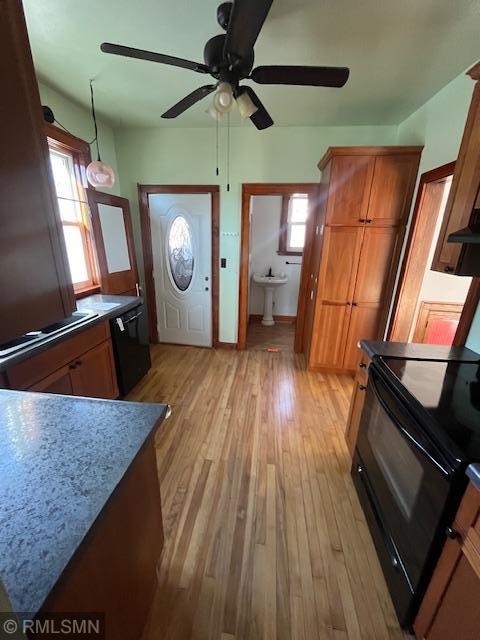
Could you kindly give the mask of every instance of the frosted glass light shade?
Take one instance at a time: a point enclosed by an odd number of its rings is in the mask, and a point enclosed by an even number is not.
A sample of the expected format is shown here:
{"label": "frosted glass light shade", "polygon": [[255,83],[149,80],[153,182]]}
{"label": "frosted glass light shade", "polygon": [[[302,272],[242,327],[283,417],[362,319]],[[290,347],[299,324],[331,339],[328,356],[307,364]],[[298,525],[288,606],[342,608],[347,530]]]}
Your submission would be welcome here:
{"label": "frosted glass light shade", "polygon": [[234,99],[231,85],[226,82],[221,82],[218,87],[218,89],[214,97],[214,106],[217,111],[221,113],[226,113],[232,110],[234,103]]}
{"label": "frosted glass light shade", "polygon": [[111,188],[115,183],[115,175],[113,169],[107,164],[101,161],[93,161],[86,167],[86,173],[88,181],[93,187],[104,188]]}
{"label": "frosted glass light shade", "polygon": [[257,110],[258,112],[258,107],[254,104],[249,95],[246,92],[239,95],[236,99],[237,105],[242,119],[246,119],[251,117]]}

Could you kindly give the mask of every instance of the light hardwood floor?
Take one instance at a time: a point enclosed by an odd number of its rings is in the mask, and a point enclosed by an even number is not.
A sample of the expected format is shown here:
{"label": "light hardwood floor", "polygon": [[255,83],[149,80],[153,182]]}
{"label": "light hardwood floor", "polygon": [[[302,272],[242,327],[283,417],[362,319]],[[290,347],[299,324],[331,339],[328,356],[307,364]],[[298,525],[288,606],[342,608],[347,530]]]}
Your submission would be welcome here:
{"label": "light hardwood floor", "polygon": [[349,457],[342,437],[353,383],[349,377],[329,376],[304,371],[302,356],[286,353],[220,351],[158,345],[152,348],[153,369],[129,397],[133,400],[169,402],[174,412],[156,437],[166,540],[159,572],[159,585],[143,640],[198,639],[238,640],[267,638],[274,640],[366,640],[406,638],[399,629],[370,536],[349,475]]}

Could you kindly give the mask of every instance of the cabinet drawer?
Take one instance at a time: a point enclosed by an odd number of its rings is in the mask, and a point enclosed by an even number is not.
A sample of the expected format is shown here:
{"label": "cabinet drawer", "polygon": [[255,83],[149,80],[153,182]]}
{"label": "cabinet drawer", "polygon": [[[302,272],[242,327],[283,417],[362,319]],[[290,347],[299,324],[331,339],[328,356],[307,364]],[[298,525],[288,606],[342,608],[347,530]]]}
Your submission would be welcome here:
{"label": "cabinet drawer", "polygon": [[11,388],[23,390],[33,385],[67,364],[79,356],[110,337],[110,331],[108,322],[103,322],[81,332],[70,338],[55,345],[39,354],[8,369],[7,376]]}

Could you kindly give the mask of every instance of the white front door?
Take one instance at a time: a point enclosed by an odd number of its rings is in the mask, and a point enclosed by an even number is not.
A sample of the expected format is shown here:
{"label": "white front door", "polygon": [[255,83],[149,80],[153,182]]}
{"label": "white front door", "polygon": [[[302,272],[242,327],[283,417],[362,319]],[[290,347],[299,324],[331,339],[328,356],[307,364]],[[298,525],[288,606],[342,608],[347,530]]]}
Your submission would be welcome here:
{"label": "white front door", "polygon": [[158,333],[160,342],[183,344],[198,346],[212,346],[211,244],[211,194],[150,194],[149,198],[153,259],[153,273],[155,283]]}

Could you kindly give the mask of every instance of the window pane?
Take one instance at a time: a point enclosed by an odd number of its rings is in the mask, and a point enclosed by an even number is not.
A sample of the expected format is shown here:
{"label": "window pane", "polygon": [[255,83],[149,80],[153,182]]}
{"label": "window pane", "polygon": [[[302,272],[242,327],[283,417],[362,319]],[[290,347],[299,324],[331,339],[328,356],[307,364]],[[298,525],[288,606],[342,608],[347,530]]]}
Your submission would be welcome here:
{"label": "window pane", "polygon": [[63,227],[65,238],[66,246],[71,274],[73,284],[89,281],[89,278],[86,261],[84,253],[84,249],[81,232],[78,227],[68,225],[64,225]]}
{"label": "window pane", "polygon": [[305,238],[305,234],[306,224],[293,224],[289,226],[289,236],[288,249],[299,250],[303,250]]}
{"label": "window pane", "polygon": [[290,199],[290,220],[292,223],[299,222],[306,222],[307,217],[308,213],[308,196],[304,195],[294,196]]}
{"label": "window pane", "polygon": [[56,190],[59,201],[59,207],[62,220],[75,222],[81,220],[81,214],[80,203],[71,201],[80,199],[78,193],[74,168],[73,159],[70,155],[51,149],[50,156]]}
{"label": "window pane", "polygon": [[186,291],[191,283],[193,276],[194,264],[193,245],[190,227],[186,219],[182,216],[177,216],[173,222],[170,228],[168,240],[169,261],[171,273],[175,284],[180,291]]}

